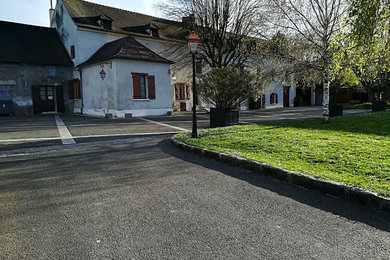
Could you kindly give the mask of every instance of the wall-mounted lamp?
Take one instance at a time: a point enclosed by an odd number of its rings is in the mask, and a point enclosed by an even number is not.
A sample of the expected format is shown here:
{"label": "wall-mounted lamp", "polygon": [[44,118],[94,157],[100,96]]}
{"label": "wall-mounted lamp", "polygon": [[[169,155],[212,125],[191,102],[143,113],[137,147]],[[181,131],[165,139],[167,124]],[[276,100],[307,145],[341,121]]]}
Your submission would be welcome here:
{"label": "wall-mounted lamp", "polygon": [[104,80],[106,76],[107,73],[104,71],[104,66],[105,64],[109,66],[111,70],[112,68],[112,62],[110,62],[112,61],[108,62],[100,64],[100,65],[102,69],[99,73],[101,79]]}
{"label": "wall-mounted lamp", "polygon": [[106,76],[106,72],[102,69],[99,73],[101,79],[104,80]]}

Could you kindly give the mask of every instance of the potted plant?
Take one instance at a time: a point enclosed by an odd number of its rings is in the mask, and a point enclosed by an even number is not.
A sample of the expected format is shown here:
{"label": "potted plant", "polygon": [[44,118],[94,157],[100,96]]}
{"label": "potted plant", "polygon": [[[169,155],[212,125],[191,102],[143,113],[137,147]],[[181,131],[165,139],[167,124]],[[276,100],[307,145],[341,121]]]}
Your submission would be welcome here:
{"label": "potted plant", "polygon": [[387,107],[387,105],[385,100],[374,100],[372,103],[372,112],[385,111],[386,111]]}
{"label": "potted plant", "polygon": [[214,107],[210,108],[210,127],[219,127],[238,124],[239,120],[239,107],[242,102],[246,100],[254,97],[257,92],[257,86],[255,83],[255,77],[251,73],[244,69],[231,66],[219,68],[214,68],[208,73],[201,77],[198,82],[198,88],[199,94],[204,101],[208,101]]}

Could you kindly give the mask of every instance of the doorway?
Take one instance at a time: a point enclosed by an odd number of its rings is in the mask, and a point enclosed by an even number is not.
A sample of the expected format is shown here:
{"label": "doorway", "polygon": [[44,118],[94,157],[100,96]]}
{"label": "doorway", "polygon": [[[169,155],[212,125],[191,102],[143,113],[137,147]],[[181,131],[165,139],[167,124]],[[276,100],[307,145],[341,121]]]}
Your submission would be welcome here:
{"label": "doorway", "polygon": [[283,89],[283,107],[289,107],[290,105],[290,86],[285,86]]}
{"label": "doorway", "polygon": [[64,103],[63,86],[53,86],[37,85],[32,87],[32,92],[33,106],[34,114],[39,114],[43,112],[65,112]]}

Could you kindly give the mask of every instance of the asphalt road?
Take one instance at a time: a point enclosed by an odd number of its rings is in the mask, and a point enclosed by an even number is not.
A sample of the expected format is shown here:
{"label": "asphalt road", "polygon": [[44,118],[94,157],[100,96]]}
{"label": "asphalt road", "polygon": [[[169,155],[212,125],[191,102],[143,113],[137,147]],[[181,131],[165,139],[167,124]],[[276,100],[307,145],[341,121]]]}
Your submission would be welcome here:
{"label": "asphalt road", "polygon": [[66,149],[0,158],[0,259],[321,259],[390,259],[390,214],[371,210],[360,204],[353,204],[315,192],[305,190],[178,150],[165,137],[147,137],[73,145]]}

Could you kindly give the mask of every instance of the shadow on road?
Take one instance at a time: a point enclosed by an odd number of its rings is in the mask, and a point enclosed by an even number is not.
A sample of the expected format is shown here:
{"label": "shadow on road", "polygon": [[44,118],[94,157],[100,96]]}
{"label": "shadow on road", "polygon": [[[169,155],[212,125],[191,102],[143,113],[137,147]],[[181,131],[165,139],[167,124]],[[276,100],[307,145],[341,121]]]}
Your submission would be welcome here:
{"label": "shadow on road", "polygon": [[157,145],[162,151],[172,156],[191,163],[196,164],[209,169],[217,171],[234,178],[247,182],[251,184],[271,191],[283,196],[327,212],[355,221],[361,222],[384,231],[390,232],[390,214],[386,212],[378,212],[367,207],[361,204],[353,203],[336,198],[314,191],[306,190],[302,188],[278,181],[264,175],[255,174],[251,172],[227,165],[210,159],[204,158],[198,155],[191,154],[172,145],[169,140],[164,140]]}

